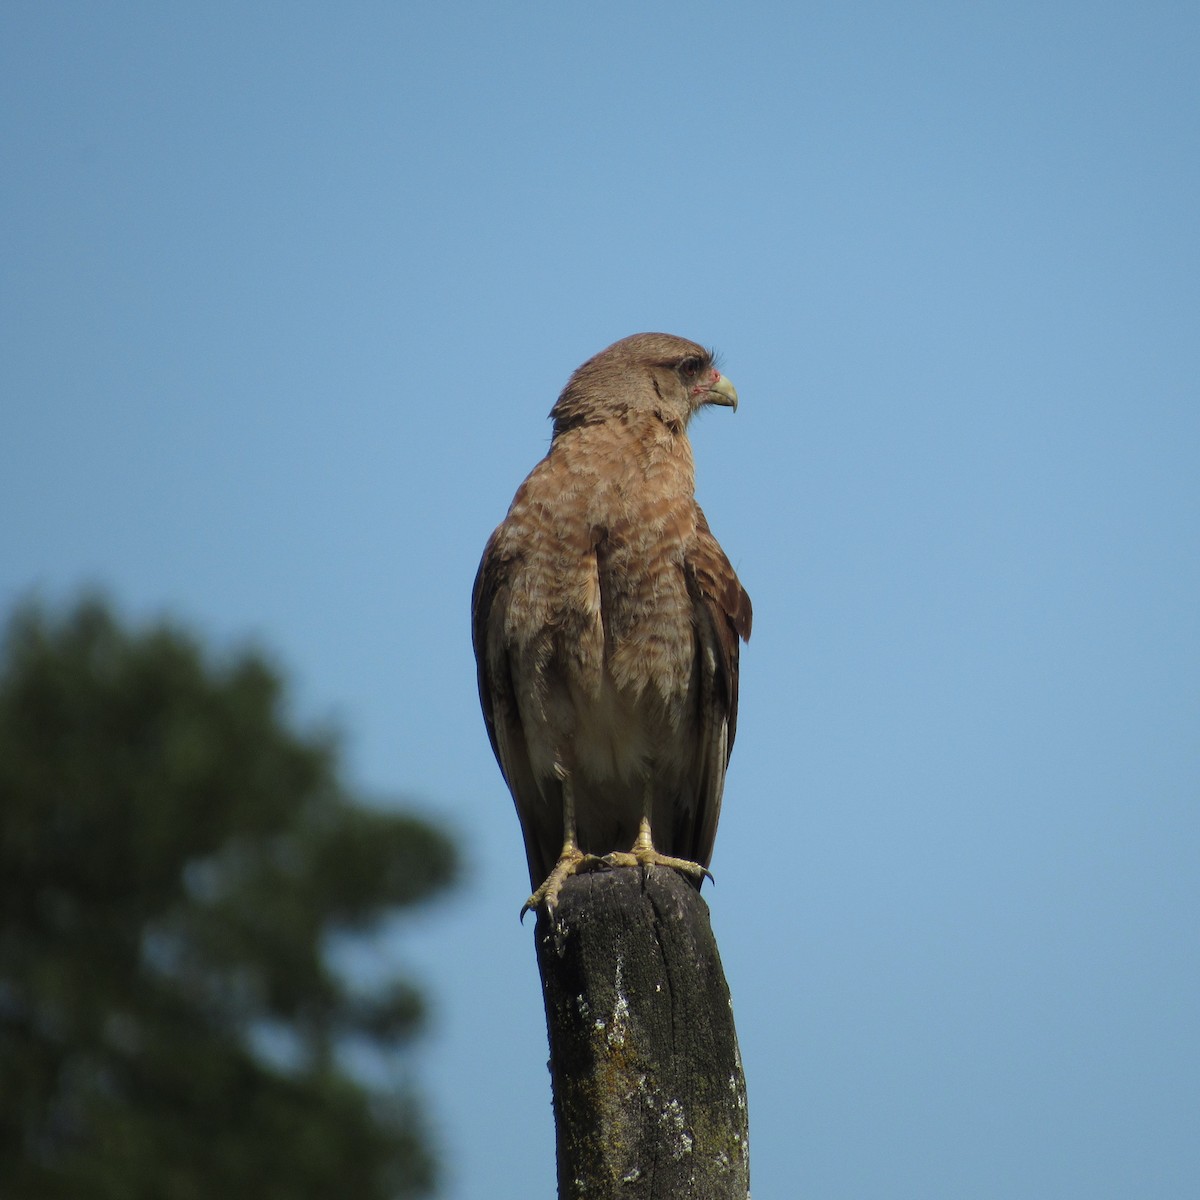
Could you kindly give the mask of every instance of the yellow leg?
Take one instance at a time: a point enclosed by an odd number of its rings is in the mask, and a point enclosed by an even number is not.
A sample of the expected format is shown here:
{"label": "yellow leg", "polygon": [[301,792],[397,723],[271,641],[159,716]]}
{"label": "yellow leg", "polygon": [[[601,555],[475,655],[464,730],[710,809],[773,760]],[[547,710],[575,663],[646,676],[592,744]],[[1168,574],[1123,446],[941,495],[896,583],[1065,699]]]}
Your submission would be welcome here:
{"label": "yellow leg", "polygon": [[583,871],[594,869],[602,861],[595,856],[581,852],[577,844],[574,798],[570,778],[562,780],[564,843],[556,864],[548,877],[527,900],[521,910],[521,920],[527,912],[536,910],[543,902],[551,916],[557,904],[559,893],[564,882],[570,877]]}
{"label": "yellow leg", "polygon": [[658,866],[668,867],[700,879],[704,878],[713,879],[711,873],[701,864],[688,860],[660,854],[653,845],[650,815],[653,802],[653,789],[651,780],[648,776],[644,796],[643,814],[640,820],[638,833],[630,851],[609,853],[601,862],[610,867]]}

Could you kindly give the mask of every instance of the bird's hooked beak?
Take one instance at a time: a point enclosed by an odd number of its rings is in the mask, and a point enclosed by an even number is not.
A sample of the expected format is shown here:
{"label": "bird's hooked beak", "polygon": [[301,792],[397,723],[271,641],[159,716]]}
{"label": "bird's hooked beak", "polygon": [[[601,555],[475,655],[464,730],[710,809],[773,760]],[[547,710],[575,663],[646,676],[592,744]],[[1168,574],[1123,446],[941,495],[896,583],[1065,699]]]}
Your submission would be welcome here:
{"label": "bird's hooked beak", "polygon": [[704,403],[728,407],[730,406],[735,412],[738,406],[738,395],[736,389],[730,380],[723,375],[717,374],[706,394]]}

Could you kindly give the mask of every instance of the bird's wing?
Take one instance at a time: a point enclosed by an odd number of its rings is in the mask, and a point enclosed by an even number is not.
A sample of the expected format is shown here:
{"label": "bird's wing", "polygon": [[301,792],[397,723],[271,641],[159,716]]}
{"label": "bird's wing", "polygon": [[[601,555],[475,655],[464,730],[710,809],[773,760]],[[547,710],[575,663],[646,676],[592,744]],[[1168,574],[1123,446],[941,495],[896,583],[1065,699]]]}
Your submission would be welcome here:
{"label": "bird's wing", "polygon": [[558,853],[558,833],[537,816],[547,809],[531,764],[513,680],[512,665],[503,631],[504,616],[509,601],[511,561],[500,549],[500,528],[487,543],[475,580],[472,603],[472,635],[476,659],[480,702],[491,745],[517,809],[524,838],[531,879],[536,886],[549,873]]}
{"label": "bird's wing", "polygon": [[707,866],[711,858],[721,807],[725,774],[736,732],[738,696],[739,640],[749,640],[752,621],[752,605],[734,570],[708,526],[702,512],[697,507],[697,534],[684,560],[688,587],[693,604],[700,683],[699,738],[695,760],[697,769],[693,835],[690,855],[698,862]]}

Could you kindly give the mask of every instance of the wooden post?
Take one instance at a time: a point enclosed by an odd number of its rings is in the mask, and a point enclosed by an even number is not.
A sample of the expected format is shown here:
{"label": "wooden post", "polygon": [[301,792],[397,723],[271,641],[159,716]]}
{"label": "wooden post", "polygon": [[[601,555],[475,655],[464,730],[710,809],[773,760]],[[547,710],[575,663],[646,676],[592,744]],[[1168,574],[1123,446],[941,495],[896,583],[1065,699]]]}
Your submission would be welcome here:
{"label": "wooden post", "polygon": [[748,1126],[746,1091],[727,986],[710,925],[707,905],[693,886],[670,868],[619,869],[586,873],[566,881],[553,920],[539,912],[535,940],[547,1018],[556,1126],[559,1200],[747,1200],[749,1193]]}

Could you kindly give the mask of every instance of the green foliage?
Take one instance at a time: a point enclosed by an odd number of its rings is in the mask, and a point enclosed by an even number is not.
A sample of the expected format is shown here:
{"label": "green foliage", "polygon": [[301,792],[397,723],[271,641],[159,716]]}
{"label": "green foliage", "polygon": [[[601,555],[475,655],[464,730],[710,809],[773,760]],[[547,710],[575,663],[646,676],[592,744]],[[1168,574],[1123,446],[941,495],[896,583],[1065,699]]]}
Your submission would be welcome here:
{"label": "green foliage", "polygon": [[203,1200],[213,1197],[276,1200],[341,1196],[369,1200],[428,1195],[434,1169],[411,1096],[373,1093],[346,1072],[338,1049],[365,1042],[385,1058],[406,1045],[422,1021],[421,997],[403,980],[367,993],[353,990],[326,965],[328,943],[341,932],[368,933],[398,908],[419,902],[450,882],[455,864],[447,836],[414,817],[358,806],[338,782],[335,746],[285,728],[279,678],[252,654],[215,667],[188,637],[168,627],[128,633],[99,602],[87,602],[58,623],[31,609],[12,621],[0,672],[0,1190],[6,1200]]}

